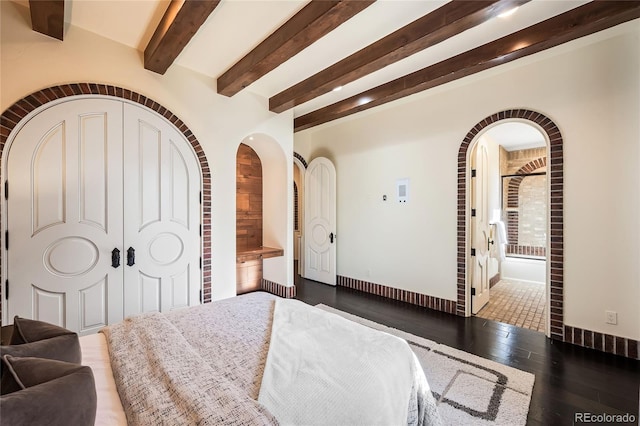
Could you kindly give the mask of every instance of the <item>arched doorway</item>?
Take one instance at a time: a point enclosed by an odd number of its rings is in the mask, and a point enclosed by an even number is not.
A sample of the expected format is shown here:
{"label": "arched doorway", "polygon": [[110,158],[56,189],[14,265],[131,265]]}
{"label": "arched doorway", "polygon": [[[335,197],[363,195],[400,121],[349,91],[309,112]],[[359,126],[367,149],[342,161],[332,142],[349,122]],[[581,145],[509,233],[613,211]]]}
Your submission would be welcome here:
{"label": "arched doorway", "polygon": [[529,123],[539,129],[545,136],[548,142],[549,215],[548,270],[547,274],[548,286],[549,325],[547,335],[554,339],[564,340],[563,271],[563,140],[557,125],[550,119],[541,113],[524,109],[513,109],[499,112],[488,117],[476,124],[467,134],[460,145],[458,159],[458,252],[457,257],[458,271],[457,290],[458,288],[457,315],[469,316],[471,291],[468,285],[468,269],[471,252],[469,233],[469,221],[471,213],[468,200],[468,183],[471,179],[468,164],[469,149],[477,138],[484,131],[497,123],[517,120]]}
{"label": "arched doorway", "polygon": [[[6,177],[6,164],[8,152],[14,136],[25,123],[34,116],[51,105],[68,100],[74,97],[85,98],[97,95],[107,98],[117,98],[130,103],[141,105],[163,118],[180,132],[191,146],[199,164],[199,172],[202,183],[201,207],[202,227],[202,293],[200,298],[202,302],[211,302],[211,269],[210,265],[211,245],[211,175],[205,154],[196,137],[182,121],[170,111],[158,103],[138,93],[118,87],[107,85],[91,83],[76,83],[50,87],[33,93],[18,101],[2,113],[2,130],[0,134],[0,152],[2,160],[0,164],[0,173],[2,177],[1,218],[3,235],[7,228],[6,218],[7,214],[5,198],[7,194]],[[1,259],[3,284],[6,278],[6,249],[4,244]],[[7,311],[3,308],[2,315],[3,321],[7,321]]]}
{"label": "arched doorway", "polygon": [[534,126],[519,120],[505,120],[487,128],[476,137],[470,148],[469,165],[471,172],[469,201],[471,210],[470,229],[471,265],[468,272],[471,289],[471,312],[479,317],[542,332],[546,332],[547,320],[547,288],[546,257],[548,242],[548,183],[546,174],[547,142],[543,134]]}

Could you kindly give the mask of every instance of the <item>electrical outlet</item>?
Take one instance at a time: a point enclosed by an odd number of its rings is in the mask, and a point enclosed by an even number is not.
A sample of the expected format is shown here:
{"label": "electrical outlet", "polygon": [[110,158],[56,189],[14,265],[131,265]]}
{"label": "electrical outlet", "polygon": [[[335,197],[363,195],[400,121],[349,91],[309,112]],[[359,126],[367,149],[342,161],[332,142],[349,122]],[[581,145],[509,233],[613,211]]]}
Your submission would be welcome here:
{"label": "electrical outlet", "polygon": [[617,312],[611,311],[605,311],[606,317],[606,323],[609,324],[616,325],[617,323]]}

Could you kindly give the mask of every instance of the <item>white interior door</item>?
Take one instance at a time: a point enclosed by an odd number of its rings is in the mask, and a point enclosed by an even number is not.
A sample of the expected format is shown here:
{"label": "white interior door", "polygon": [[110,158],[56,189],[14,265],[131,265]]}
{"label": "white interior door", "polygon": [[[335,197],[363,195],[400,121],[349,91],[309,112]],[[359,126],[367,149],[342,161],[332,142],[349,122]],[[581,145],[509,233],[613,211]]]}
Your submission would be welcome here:
{"label": "white interior door", "polygon": [[305,209],[304,268],[304,277],[310,279],[336,286],[336,173],[334,165],[326,158],[320,157],[311,161],[305,174],[305,196],[304,200]]}
{"label": "white interior door", "polygon": [[489,160],[486,142],[480,139],[475,146],[471,159],[471,166],[475,171],[475,177],[471,177],[471,206],[472,210],[471,225],[471,246],[475,253],[471,258],[471,269],[470,273],[472,285],[472,298],[471,305],[473,314],[478,313],[485,305],[489,301],[490,293],[489,260],[490,229],[489,220]]}
{"label": "white interior door", "polygon": [[[7,161],[8,198],[7,209],[9,248],[7,252],[7,275],[10,290],[7,305],[10,320],[15,315],[47,321],[84,334],[89,334],[128,315],[152,311],[163,311],[199,303],[201,284],[200,193],[201,185],[198,161],[187,140],[165,120],[141,107],[110,99],[89,99],[85,98],[54,105],[34,116],[17,134],[11,145]],[[119,264],[113,265],[114,248],[119,252]]]}
{"label": "white interior door", "polygon": [[78,102],[66,102],[52,107],[35,116],[22,128],[11,146],[7,164],[9,190],[8,209],[9,248],[7,252],[10,292],[7,304],[10,320],[15,315],[47,321],[85,334],[122,319],[122,266],[114,269],[111,265],[112,249],[121,247],[123,227],[122,218],[122,174],[121,161],[110,161],[122,157],[122,102],[92,99]]}
{"label": "white interior door", "polygon": [[166,121],[160,120],[151,112],[126,104],[125,108],[124,195],[124,206],[127,216],[124,224],[125,278],[125,316],[154,311],[166,311],[199,303],[200,283],[200,211],[199,207],[200,189],[199,167],[195,156],[180,133]]}

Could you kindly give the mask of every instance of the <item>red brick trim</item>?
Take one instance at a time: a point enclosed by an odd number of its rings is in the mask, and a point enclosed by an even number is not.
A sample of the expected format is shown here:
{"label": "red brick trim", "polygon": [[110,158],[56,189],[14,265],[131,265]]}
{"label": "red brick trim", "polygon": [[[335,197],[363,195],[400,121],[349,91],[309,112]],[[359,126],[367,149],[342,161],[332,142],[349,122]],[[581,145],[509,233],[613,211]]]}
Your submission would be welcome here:
{"label": "red brick trim", "polygon": [[640,342],[634,340],[578,328],[565,325],[565,341],[576,345],[626,357],[634,359],[640,359],[639,355],[640,349]]}
{"label": "red brick trim", "polygon": [[456,314],[456,301],[448,300],[387,286],[337,275],[337,285],[372,294],[428,308],[453,314]]}
{"label": "red brick trim", "polygon": [[457,262],[457,315],[466,316],[467,284],[467,264],[468,250],[466,246],[467,236],[467,201],[466,197],[467,181],[467,152],[470,146],[477,136],[489,127],[503,120],[516,119],[531,121],[537,125],[547,135],[549,146],[549,166],[546,174],[550,180],[550,252],[548,258],[550,269],[550,311],[551,319],[550,334],[553,339],[564,340],[564,312],[563,281],[564,277],[563,254],[563,141],[560,131],[554,122],[543,114],[534,111],[523,109],[512,109],[499,112],[484,119],[475,125],[467,134],[460,145],[458,157],[457,237],[458,241]]}
{"label": "red brick trim", "polygon": [[308,164],[305,159],[301,155],[296,152],[293,153],[294,158],[296,158],[302,163],[305,168],[305,170],[308,166]]}
{"label": "red brick trim", "polygon": [[203,149],[195,136],[184,122],[170,111],[152,99],[130,90],[115,86],[93,83],[82,82],[49,87],[33,93],[21,99],[4,111],[0,117],[0,158],[10,134],[18,124],[22,120],[31,112],[48,103],[62,98],[81,95],[101,95],[124,99],[140,104],[158,113],[170,122],[182,133],[192,146],[201,166],[202,180],[202,212],[203,228],[202,232],[203,254],[202,268],[203,284],[203,303],[211,302],[211,172]]}
{"label": "red brick trim", "polygon": [[295,298],[296,294],[296,286],[286,286],[263,278],[261,281],[261,289],[265,291],[276,295],[285,298]]}

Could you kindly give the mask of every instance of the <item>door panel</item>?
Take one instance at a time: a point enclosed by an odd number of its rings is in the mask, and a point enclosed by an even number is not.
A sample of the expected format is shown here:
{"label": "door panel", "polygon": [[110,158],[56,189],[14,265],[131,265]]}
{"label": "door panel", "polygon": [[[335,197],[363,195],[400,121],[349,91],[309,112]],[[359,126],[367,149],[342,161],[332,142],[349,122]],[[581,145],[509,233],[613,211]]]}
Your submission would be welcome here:
{"label": "door panel", "polygon": [[[135,139],[128,141],[137,144],[138,150],[135,163],[130,163],[125,171],[129,175],[125,179],[125,184],[141,198],[137,203],[139,215],[138,231],[151,224],[159,222],[161,217],[161,172],[162,166],[160,162],[162,139],[161,131],[147,121],[138,120],[136,132],[126,133]],[[138,185],[135,185],[136,174],[138,178]]]}
{"label": "door panel", "polygon": [[128,137],[125,143],[124,157],[126,190],[124,196],[125,210],[130,212],[132,219],[125,222],[125,246],[135,249],[135,265],[125,266],[125,316],[152,311],[165,311],[199,303],[200,277],[200,230],[199,205],[200,189],[199,168],[196,157],[187,147],[182,135],[166,122],[159,120],[151,112],[125,105],[125,133]]}
{"label": "door panel", "polygon": [[190,209],[189,191],[183,191],[184,187],[189,187],[189,165],[178,148],[172,141],[169,148],[170,160],[169,172],[171,176],[170,201],[170,209],[169,216],[170,220],[181,225],[186,229],[189,229],[190,217],[189,213]]}
{"label": "door panel", "polygon": [[472,268],[471,273],[472,287],[475,293],[472,297],[472,313],[476,314],[488,303],[490,295],[489,259],[489,247],[490,235],[488,198],[489,194],[489,163],[486,142],[481,138],[477,143],[472,154],[471,168],[476,170],[476,176],[472,178],[471,193],[472,207],[476,215],[471,217],[471,245],[475,250],[475,256],[471,257]]}
{"label": "door panel", "polygon": [[91,286],[80,291],[80,307],[82,323],[80,325],[82,329],[94,329],[110,322],[105,307],[107,306],[108,280],[107,275]]}
{"label": "door panel", "polygon": [[32,198],[31,202],[33,206],[33,235],[49,226],[65,223],[66,197],[66,183],[64,179],[66,164],[65,151],[67,139],[66,134],[66,121],[54,125],[42,138],[36,149],[31,169],[33,182],[33,187],[30,193]]}
{"label": "door panel", "polygon": [[66,319],[65,315],[66,309],[66,294],[62,292],[47,291],[46,289],[41,289],[34,285],[31,285],[31,300],[33,308],[33,318],[55,324],[62,325],[66,324]]}
{"label": "door panel", "polygon": [[316,158],[310,163],[305,176],[305,269],[306,278],[336,286],[336,242],[335,238],[336,228],[336,173],[333,165],[327,158]]}
{"label": "door panel", "polygon": [[105,154],[109,149],[109,138],[104,124],[107,117],[104,113],[82,114],[80,118],[81,123],[80,142],[80,185],[82,189],[79,195],[80,199],[80,219],[82,223],[93,225],[104,231],[107,230],[108,205],[109,169],[109,160]]}
{"label": "door panel", "polygon": [[11,297],[7,302],[10,319],[15,315],[51,322],[86,334],[122,318],[122,272],[111,267],[111,250],[122,242],[122,163],[108,161],[109,156],[121,156],[122,142],[122,103],[108,100],[86,100],[67,102],[51,107],[31,119],[19,132],[10,149],[8,160],[8,180],[11,189],[8,204],[8,226],[11,242],[8,258],[8,278],[11,286]]}

